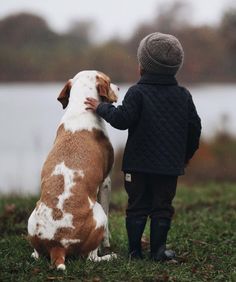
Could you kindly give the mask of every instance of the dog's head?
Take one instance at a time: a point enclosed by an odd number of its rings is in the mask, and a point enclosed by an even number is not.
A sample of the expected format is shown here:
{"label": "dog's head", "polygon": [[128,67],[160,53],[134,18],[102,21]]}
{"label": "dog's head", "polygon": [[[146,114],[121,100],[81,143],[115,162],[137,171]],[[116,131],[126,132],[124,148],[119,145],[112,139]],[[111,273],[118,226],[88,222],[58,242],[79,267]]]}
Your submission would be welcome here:
{"label": "dog's head", "polygon": [[74,86],[79,88],[78,93],[75,93],[75,95],[81,95],[80,91],[84,90],[86,92],[92,92],[86,95],[90,97],[93,92],[95,98],[99,99],[102,101],[108,102],[110,103],[117,102],[119,89],[116,85],[112,84],[110,78],[102,72],[94,71],[82,71],[77,74],[73,79],[68,80],[59,95],[57,99],[62,105],[64,110],[66,108],[69,102],[71,91]]}

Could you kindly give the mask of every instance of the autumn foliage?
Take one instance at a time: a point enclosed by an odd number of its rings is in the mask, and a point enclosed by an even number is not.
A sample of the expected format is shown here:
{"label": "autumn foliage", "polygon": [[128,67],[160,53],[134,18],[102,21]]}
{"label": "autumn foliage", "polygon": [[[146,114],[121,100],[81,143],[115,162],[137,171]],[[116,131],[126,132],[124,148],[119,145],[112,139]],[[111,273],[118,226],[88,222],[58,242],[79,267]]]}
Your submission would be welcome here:
{"label": "autumn foliage", "polygon": [[220,133],[211,141],[202,141],[199,149],[186,171],[186,175],[183,179],[183,181],[192,182],[205,182],[209,181],[226,182],[235,182],[236,180],[235,168],[236,152],[236,139],[228,134],[226,133]]}

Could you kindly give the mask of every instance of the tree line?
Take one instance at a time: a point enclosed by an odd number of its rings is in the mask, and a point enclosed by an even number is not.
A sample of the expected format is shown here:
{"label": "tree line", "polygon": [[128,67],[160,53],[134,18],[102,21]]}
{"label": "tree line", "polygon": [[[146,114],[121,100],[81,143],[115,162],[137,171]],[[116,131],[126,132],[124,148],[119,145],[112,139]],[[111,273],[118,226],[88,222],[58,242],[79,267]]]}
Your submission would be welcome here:
{"label": "tree line", "polygon": [[52,30],[44,19],[36,15],[25,13],[16,14],[5,17],[0,22],[0,82],[21,81],[64,81],[79,71],[85,69],[95,69],[105,72],[116,82],[132,82],[138,79],[136,52],[140,40],[149,33],[157,31],[172,34],[178,37],[185,49],[185,61],[184,66],[178,75],[179,80],[186,83],[203,82],[236,82],[236,9],[230,9],[225,11],[220,22],[217,26],[208,25],[196,26],[192,25],[187,16],[186,7],[182,2],[176,2],[167,9],[158,11],[155,18],[151,21],[139,25],[130,37],[126,40],[114,37],[108,41],[98,44],[93,41],[91,34],[93,23],[89,22],[75,22],[67,32],[60,34]]}

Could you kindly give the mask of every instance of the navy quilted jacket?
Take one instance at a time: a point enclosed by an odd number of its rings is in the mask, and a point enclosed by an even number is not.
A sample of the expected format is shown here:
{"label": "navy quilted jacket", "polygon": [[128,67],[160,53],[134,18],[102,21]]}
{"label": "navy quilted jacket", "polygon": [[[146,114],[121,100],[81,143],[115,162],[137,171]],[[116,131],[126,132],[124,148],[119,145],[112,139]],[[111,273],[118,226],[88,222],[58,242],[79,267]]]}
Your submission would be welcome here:
{"label": "navy quilted jacket", "polygon": [[201,130],[201,122],[195,107],[190,93],[184,88],[179,86],[174,76],[163,76],[144,73],[137,84],[130,87],[121,105],[116,107],[108,103],[101,103],[97,109],[97,113],[115,128],[123,130],[128,129],[128,137],[123,158],[122,170],[132,172],[142,172],[169,175],[183,175],[186,164],[192,157],[199,146],[199,141]]}

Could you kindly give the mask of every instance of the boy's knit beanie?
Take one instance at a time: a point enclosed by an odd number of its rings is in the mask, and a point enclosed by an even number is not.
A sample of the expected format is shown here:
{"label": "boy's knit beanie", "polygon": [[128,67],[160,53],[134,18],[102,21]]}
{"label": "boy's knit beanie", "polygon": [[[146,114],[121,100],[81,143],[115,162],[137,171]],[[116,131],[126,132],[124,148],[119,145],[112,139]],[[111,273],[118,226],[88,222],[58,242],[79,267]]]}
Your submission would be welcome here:
{"label": "boy's knit beanie", "polygon": [[157,32],[150,34],[141,40],[137,53],[138,61],[141,66],[146,72],[159,74],[170,75],[175,75],[180,67],[182,66],[184,57],[184,52],[182,47],[180,43],[177,38],[172,35]]}

